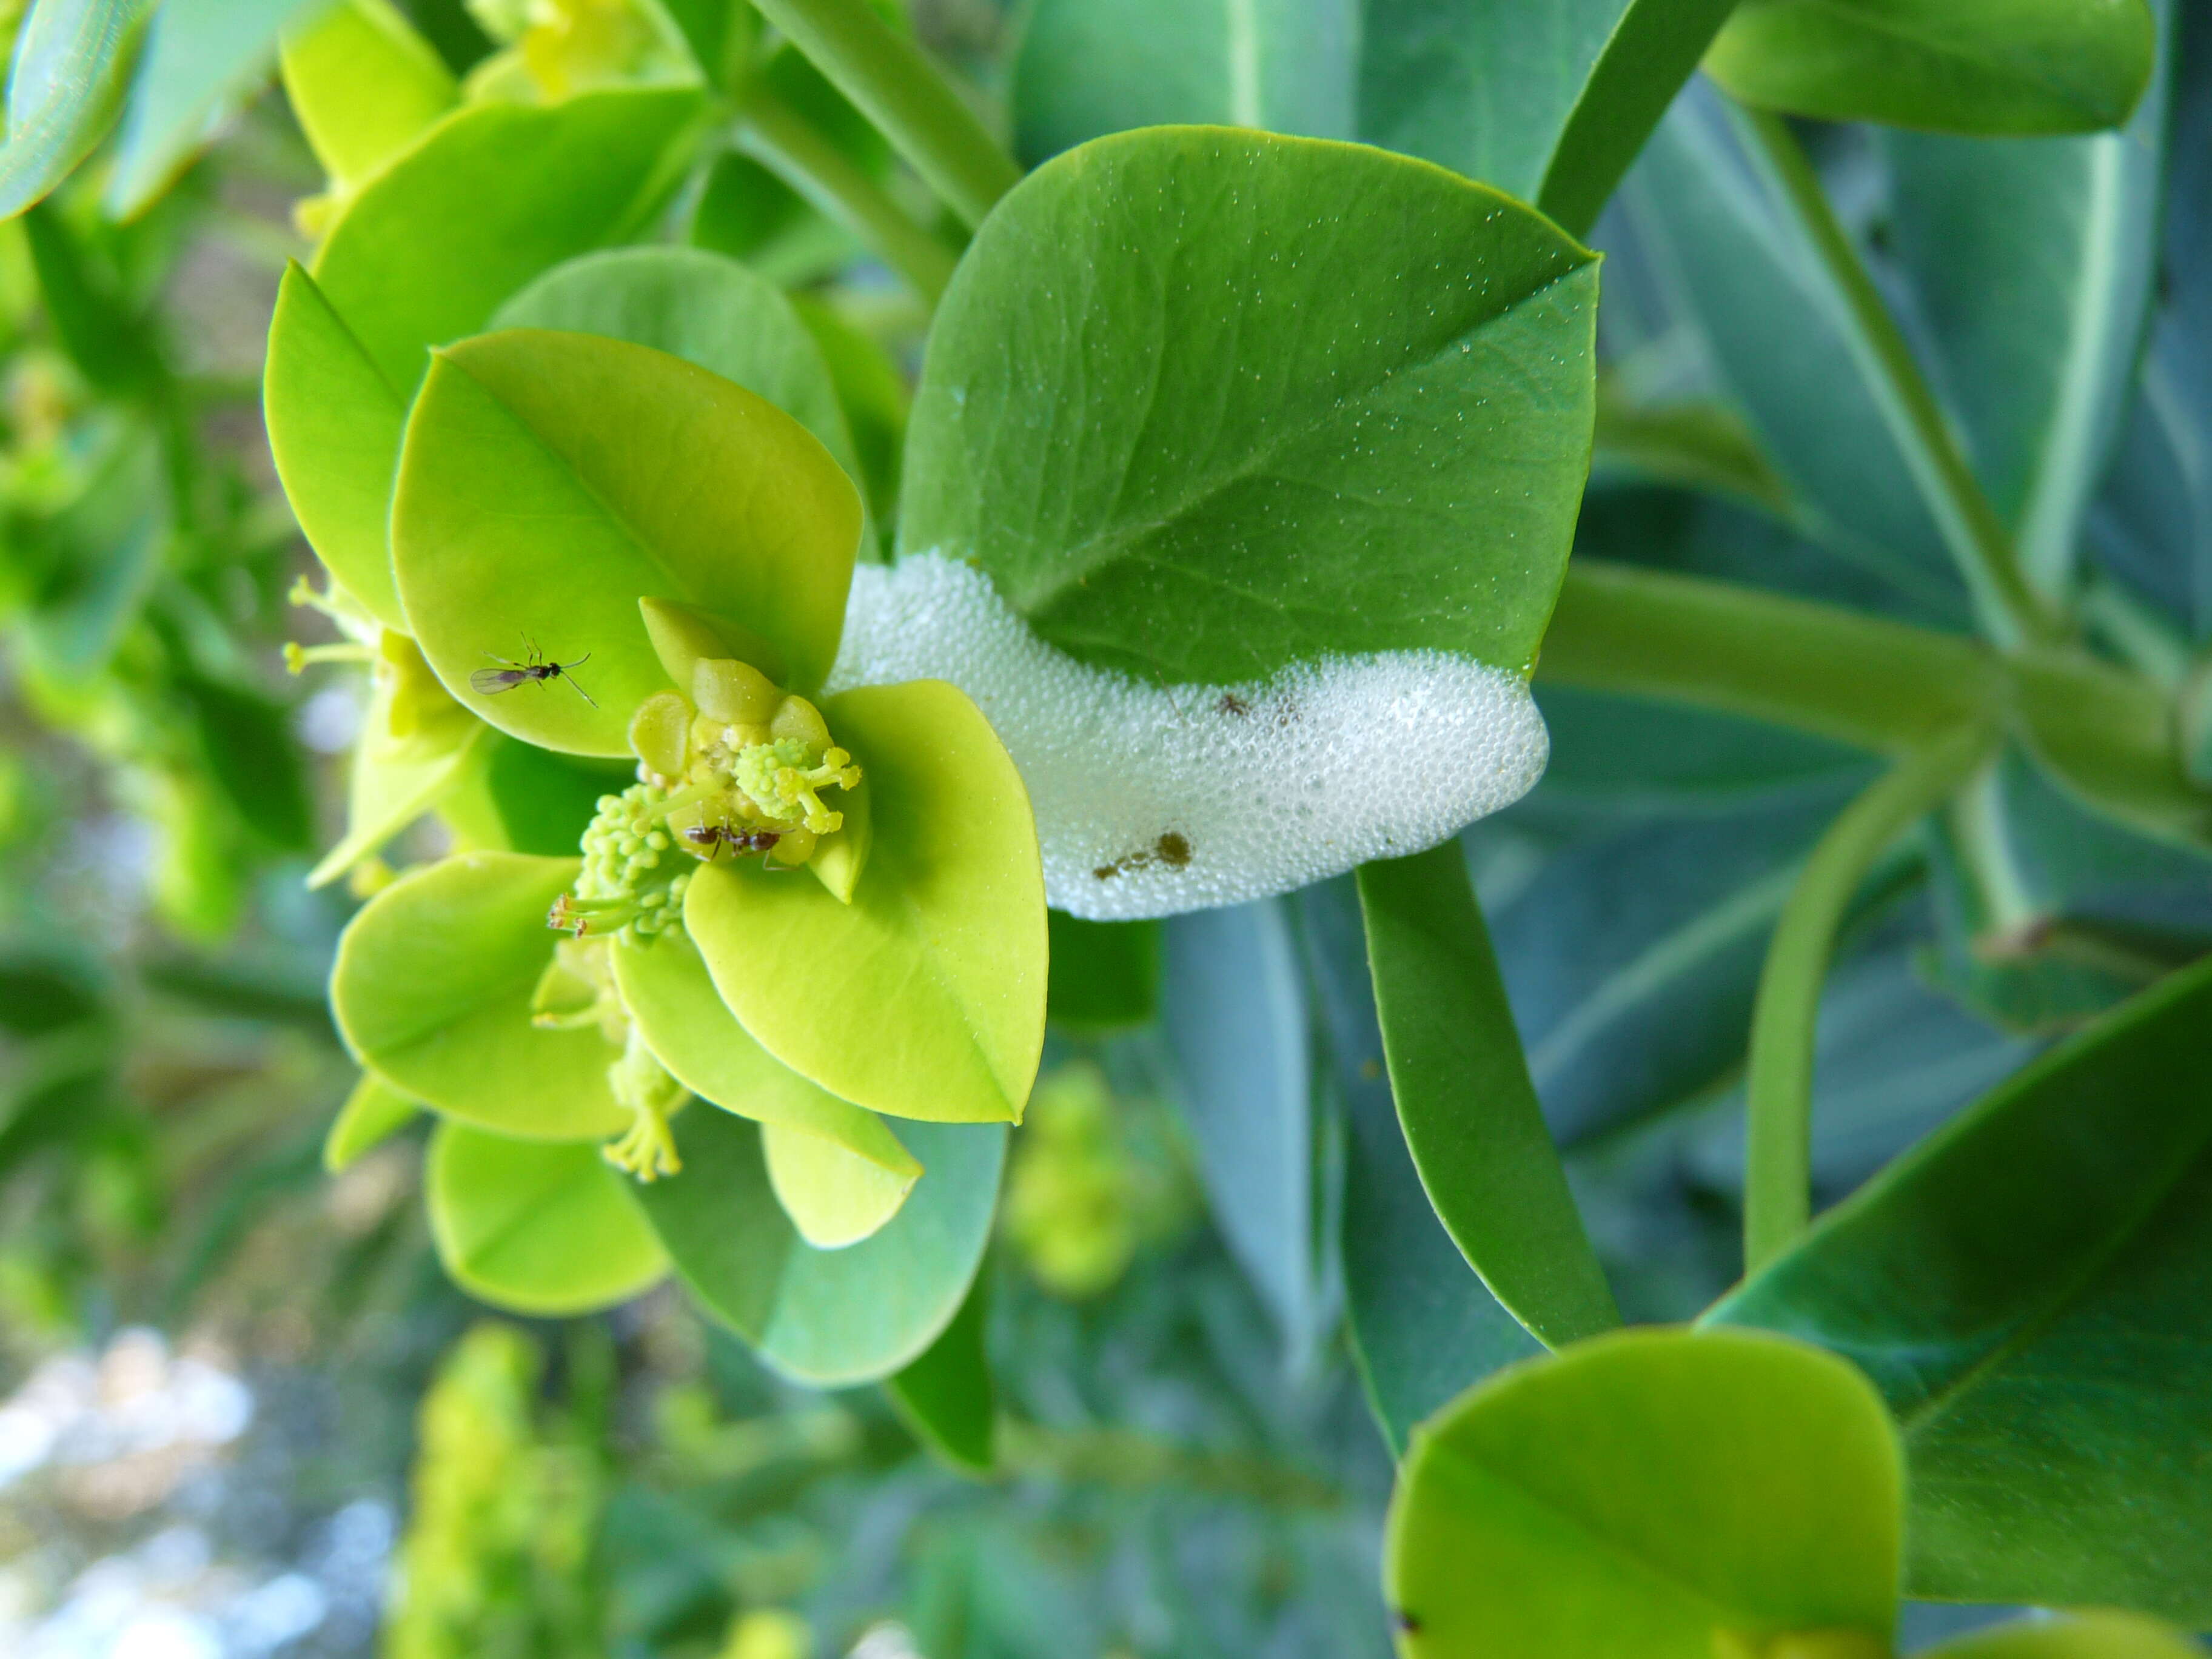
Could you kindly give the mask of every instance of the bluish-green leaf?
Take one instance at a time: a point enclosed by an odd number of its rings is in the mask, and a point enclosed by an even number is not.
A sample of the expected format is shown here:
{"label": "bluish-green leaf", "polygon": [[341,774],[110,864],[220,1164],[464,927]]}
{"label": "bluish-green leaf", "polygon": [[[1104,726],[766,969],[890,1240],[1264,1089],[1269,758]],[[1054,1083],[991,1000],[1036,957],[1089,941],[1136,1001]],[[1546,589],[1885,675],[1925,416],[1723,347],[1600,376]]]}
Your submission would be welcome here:
{"label": "bluish-green leaf", "polygon": [[1899,1420],[1913,1470],[1908,1578],[1914,1593],[1951,1599],[2131,1606],[2198,1626],[2212,1622],[2212,1599],[2196,1545],[2212,1524],[2212,1436],[2202,1405],[2212,1386],[2212,1311],[2202,1291],[2212,1252],[2212,1092],[2203,1079],[2204,1035],[2212,1018],[2212,963],[2174,976],[2027,1070],[1820,1220],[1802,1243],[1713,1310],[1714,1321],[1778,1329],[1836,1349],[1871,1374]]}
{"label": "bluish-green leaf", "polygon": [[[2094,137],[2025,141],[1902,133],[1885,134],[1897,252],[1917,298],[1938,381],[1961,421],[1972,459],[1994,505],[2014,530],[2020,557],[2030,579],[2053,593],[2068,587],[2086,511],[2106,469],[2133,380],[2152,291],[2166,119],[2166,75],[2158,76],[2125,129]],[[2163,3],[2164,33],[2175,33],[2174,4]]]}
{"label": "bluish-green leaf", "polygon": [[8,85],[6,137],[0,148],[0,218],[13,217],[51,192],[102,139],[119,109],[154,0],[41,0],[25,18],[17,36]]}
{"label": "bluish-green leaf", "polygon": [[1357,0],[1041,0],[1029,12],[1012,72],[1011,110],[1017,155],[1030,167],[1089,139],[1133,128],[1173,124],[1214,124],[1328,138],[1352,137],[1360,21]]}
{"label": "bluish-green leaf", "polygon": [[1534,203],[1575,234],[1584,234],[1731,9],[1734,0],[1553,0],[1540,4],[1473,5],[1449,0],[1366,0],[1363,7],[1359,137],[1437,162]]}
{"label": "bluish-green leaf", "polygon": [[279,31],[291,16],[319,3],[319,0],[165,0],[153,22],[132,90],[115,166],[105,194],[107,210],[117,217],[133,217],[162,191],[210,135],[216,119],[264,76],[274,60]]}
{"label": "bluish-green leaf", "polygon": [[927,1171],[896,1218],[870,1239],[841,1250],[817,1251],[801,1241],[771,1192],[757,1126],[726,1113],[692,1109],[673,1125],[684,1169],[681,1176],[639,1188],[639,1198],[684,1284],[708,1312],[743,1335],[775,1368],[799,1381],[827,1388],[883,1378],[910,1364],[929,1349],[960,1310],[988,1239],[1006,1140],[1003,1126],[901,1123],[899,1132]]}
{"label": "bluish-green leaf", "polygon": [[1179,1074],[1179,1101],[1217,1227],[1275,1320],[1294,1358],[1310,1352],[1316,1313],[1314,1129],[1309,1031],[1286,907],[1270,900],[1172,917],[1165,926],[1161,1013]]}
{"label": "bluish-green leaf", "polygon": [[1326,653],[1438,647],[1525,672],[1550,613],[1588,464],[1594,403],[1591,343],[1596,271],[1586,252],[1526,208],[1425,164],[1354,147],[1212,129],[1164,129],[1098,140],[1048,163],[1006,197],[973,242],[937,316],[911,428],[901,546],[976,560],[1046,639],[1082,658],[1170,680],[1241,681]]}

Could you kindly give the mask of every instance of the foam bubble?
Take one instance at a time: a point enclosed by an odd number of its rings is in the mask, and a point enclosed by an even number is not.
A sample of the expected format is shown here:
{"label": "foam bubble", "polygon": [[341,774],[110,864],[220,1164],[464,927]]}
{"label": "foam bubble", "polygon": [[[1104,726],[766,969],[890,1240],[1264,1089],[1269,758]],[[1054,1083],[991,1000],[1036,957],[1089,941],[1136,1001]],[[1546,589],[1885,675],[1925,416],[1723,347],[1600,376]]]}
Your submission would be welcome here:
{"label": "foam bubble", "polygon": [[1540,777],[1548,754],[1547,732],[1520,677],[1454,654],[1429,650],[1328,657],[1248,684],[1161,686],[1079,662],[1039,639],[979,569],[932,552],[856,569],[843,642],[828,690],[934,677],[959,685],[989,719],[1024,775],[1036,816],[1049,903],[1079,916],[1110,921],[1164,915],[1274,896],[1370,861],[1421,851],[1521,797]]}

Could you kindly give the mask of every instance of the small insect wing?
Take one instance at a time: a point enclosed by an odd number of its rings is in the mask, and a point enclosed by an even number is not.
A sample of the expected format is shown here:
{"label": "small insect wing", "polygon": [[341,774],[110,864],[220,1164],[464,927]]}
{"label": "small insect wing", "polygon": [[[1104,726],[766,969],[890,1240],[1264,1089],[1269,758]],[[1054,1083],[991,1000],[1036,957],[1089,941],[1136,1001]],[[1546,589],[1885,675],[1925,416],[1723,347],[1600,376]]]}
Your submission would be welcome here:
{"label": "small insect wing", "polygon": [[512,689],[532,677],[526,671],[520,669],[487,669],[474,672],[470,678],[471,690],[481,696],[493,696]]}

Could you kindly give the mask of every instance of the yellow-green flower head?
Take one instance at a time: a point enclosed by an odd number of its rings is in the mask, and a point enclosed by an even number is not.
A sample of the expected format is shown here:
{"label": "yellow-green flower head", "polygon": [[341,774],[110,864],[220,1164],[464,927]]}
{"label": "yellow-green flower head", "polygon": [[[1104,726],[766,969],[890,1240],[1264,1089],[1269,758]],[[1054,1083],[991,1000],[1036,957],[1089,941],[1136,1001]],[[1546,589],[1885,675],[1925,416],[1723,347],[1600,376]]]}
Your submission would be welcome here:
{"label": "yellow-green flower head", "polygon": [[848,789],[858,786],[862,774],[845,750],[832,746],[817,758],[803,738],[787,738],[746,745],[737,754],[731,775],[732,785],[773,824],[800,824],[817,836],[833,833],[842,826],[843,815],[823,805],[818,791],[833,786]]}
{"label": "yellow-green flower head", "polygon": [[577,936],[612,933],[628,928],[647,938],[681,923],[683,898],[689,878],[690,860],[677,855],[665,819],[676,805],[667,790],[643,782],[618,793],[599,798],[598,811],[581,840],[582,868],[574,890],[556,903],[548,918],[549,926],[572,932]]}

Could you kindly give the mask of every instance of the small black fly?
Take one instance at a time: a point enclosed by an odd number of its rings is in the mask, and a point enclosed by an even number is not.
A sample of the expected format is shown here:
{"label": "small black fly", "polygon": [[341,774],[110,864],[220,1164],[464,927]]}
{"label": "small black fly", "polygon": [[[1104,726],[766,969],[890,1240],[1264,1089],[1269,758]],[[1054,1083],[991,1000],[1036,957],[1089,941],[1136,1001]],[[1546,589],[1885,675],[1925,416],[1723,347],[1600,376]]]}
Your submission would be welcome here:
{"label": "small black fly", "polygon": [[709,862],[719,856],[720,851],[726,847],[738,854],[764,854],[773,849],[781,839],[780,833],[764,830],[741,830],[726,825],[699,824],[688,827],[681,833],[694,847],[711,849],[708,854]]}
{"label": "small black fly", "polygon": [[475,671],[469,678],[471,690],[480,696],[495,696],[526,684],[542,684],[562,678],[591,706],[597,709],[598,705],[568,672],[589,661],[591,653],[567,664],[546,659],[535,643],[525,638],[529,653],[526,661],[518,662],[486,653],[492,661],[502,665],[500,668]]}

